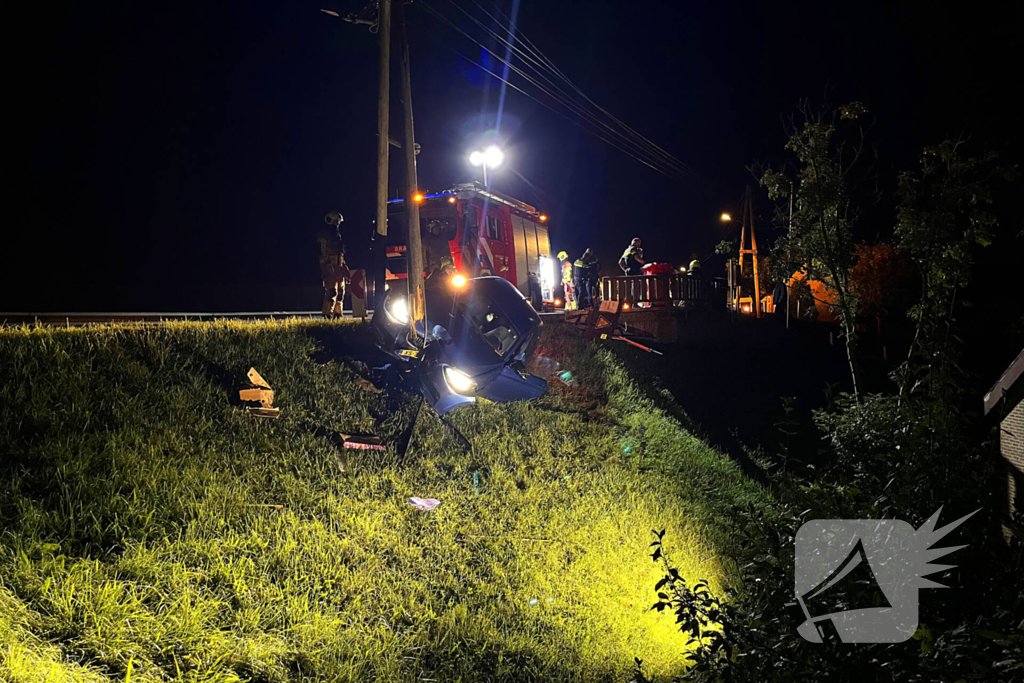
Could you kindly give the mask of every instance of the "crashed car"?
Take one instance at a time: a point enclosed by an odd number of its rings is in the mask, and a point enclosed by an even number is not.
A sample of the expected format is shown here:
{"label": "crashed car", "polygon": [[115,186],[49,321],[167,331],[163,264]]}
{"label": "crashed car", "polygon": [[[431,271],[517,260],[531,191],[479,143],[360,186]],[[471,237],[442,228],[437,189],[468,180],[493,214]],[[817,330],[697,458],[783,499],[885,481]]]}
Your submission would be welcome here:
{"label": "crashed car", "polygon": [[410,341],[409,306],[405,287],[391,287],[371,322],[380,349],[393,359],[392,367],[404,375],[414,375],[427,402],[441,415],[461,405],[472,403],[479,397],[498,402],[537,399],[546,392],[548,382],[527,372],[525,363],[535,349],[542,323],[538,314],[516,287],[503,278],[490,276],[467,279],[457,276],[425,288],[426,324],[417,323],[418,340]]}

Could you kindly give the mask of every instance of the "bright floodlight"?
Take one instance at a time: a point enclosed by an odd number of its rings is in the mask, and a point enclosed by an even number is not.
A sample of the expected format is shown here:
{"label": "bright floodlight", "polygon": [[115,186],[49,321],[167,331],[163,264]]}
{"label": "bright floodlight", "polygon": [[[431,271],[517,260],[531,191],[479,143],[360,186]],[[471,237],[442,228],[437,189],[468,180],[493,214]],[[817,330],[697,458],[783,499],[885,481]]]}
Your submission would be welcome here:
{"label": "bright floodlight", "polygon": [[484,161],[489,168],[494,168],[500,165],[504,159],[504,153],[496,146],[490,146],[483,152]]}
{"label": "bright floodlight", "polygon": [[722,213],[721,218],[720,216],[721,221],[726,222],[731,221],[731,218],[730,214],[726,213]]}
{"label": "bright floodlight", "polygon": [[485,160],[484,153],[478,150],[472,152],[469,157],[469,160],[472,165],[477,166],[481,165]]}

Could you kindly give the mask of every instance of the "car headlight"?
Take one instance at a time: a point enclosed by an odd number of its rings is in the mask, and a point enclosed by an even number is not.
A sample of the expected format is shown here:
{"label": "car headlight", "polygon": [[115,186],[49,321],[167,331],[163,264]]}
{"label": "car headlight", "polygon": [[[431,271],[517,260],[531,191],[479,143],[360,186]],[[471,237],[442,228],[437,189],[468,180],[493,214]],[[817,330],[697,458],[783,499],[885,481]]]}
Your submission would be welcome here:
{"label": "car headlight", "polygon": [[390,320],[397,324],[408,324],[409,320],[409,315],[407,302],[404,297],[397,297],[388,304],[385,308],[385,312]]}
{"label": "car headlight", "polygon": [[472,394],[476,390],[477,384],[470,376],[455,368],[450,366],[444,368],[444,377],[449,389],[455,393],[462,395]]}

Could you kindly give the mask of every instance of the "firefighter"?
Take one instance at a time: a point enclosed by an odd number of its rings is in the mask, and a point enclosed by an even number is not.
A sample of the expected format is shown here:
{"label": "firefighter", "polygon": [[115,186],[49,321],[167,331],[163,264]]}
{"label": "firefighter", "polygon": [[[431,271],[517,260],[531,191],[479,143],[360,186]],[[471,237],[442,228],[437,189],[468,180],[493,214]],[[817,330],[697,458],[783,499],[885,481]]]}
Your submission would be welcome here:
{"label": "firefighter", "polygon": [[598,267],[597,259],[588,247],[581,256],[573,265],[573,288],[575,295],[578,309],[590,308],[593,304],[593,300],[591,286],[597,275]]}
{"label": "firefighter", "polygon": [[696,276],[700,274],[700,265],[701,265],[696,253],[691,253],[691,260],[688,267],[689,275]]}
{"label": "firefighter", "polygon": [[634,238],[623,254],[619,261],[619,267],[623,270],[626,275],[643,275],[642,267],[645,263],[641,246],[641,242],[640,238]]}
{"label": "firefighter", "polygon": [[561,281],[565,298],[565,310],[573,310],[575,307],[575,301],[573,287],[573,266],[566,251],[561,251],[557,257],[562,262],[561,269]]}
{"label": "firefighter", "polygon": [[425,288],[430,289],[435,289],[444,287],[448,285],[454,273],[454,262],[451,255],[440,257],[438,266],[430,271],[425,280]]}
{"label": "firefighter", "polygon": [[600,264],[596,256],[588,249],[586,254],[587,258],[586,260],[588,264],[587,277],[588,290],[590,299],[592,305],[596,303],[600,295],[599,288],[600,268]]}
{"label": "firefighter", "polygon": [[340,234],[340,226],[344,219],[339,212],[331,212],[324,219],[329,227],[321,230],[316,234],[319,247],[319,258],[323,287],[322,313],[325,318],[331,319],[342,314],[342,309],[346,283],[350,277],[345,258],[345,246]]}

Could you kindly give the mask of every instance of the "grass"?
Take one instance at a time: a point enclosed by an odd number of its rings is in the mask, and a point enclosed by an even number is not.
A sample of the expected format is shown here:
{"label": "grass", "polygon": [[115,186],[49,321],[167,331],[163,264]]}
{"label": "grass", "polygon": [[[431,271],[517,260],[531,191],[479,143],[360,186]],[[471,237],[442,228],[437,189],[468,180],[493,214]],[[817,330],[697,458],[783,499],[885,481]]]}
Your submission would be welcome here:
{"label": "grass", "polygon": [[[15,681],[415,681],[624,680],[636,655],[663,677],[683,672],[683,640],[668,616],[649,611],[659,570],[646,554],[651,528],[668,528],[676,563],[688,579],[708,578],[715,589],[729,580],[737,553],[728,531],[733,506],[766,503],[766,495],[727,460],[694,438],[653,404],[607,351],[581,343],[559,325],[546,326],[541,348],[576,378],[570,386],[555,380],[545,398],[532,404],[476,405],[449,414],[473,447],[467,450],[427,408],[409,435],[419,398],[394,389],[381,390],[359,378],[360,365],[340,355],[365,346],[368,329],[355,323],[281,321],[196,323],[57,329],[0,329],[0,679]],[[252,365],[274,386],[280,421],[246,416],[236,398]],[[385,452],[337,450],[334,432],[379,434],[389,446]],[[409,496],[437,497],[443,504],[429,513],[405,505]]]}

